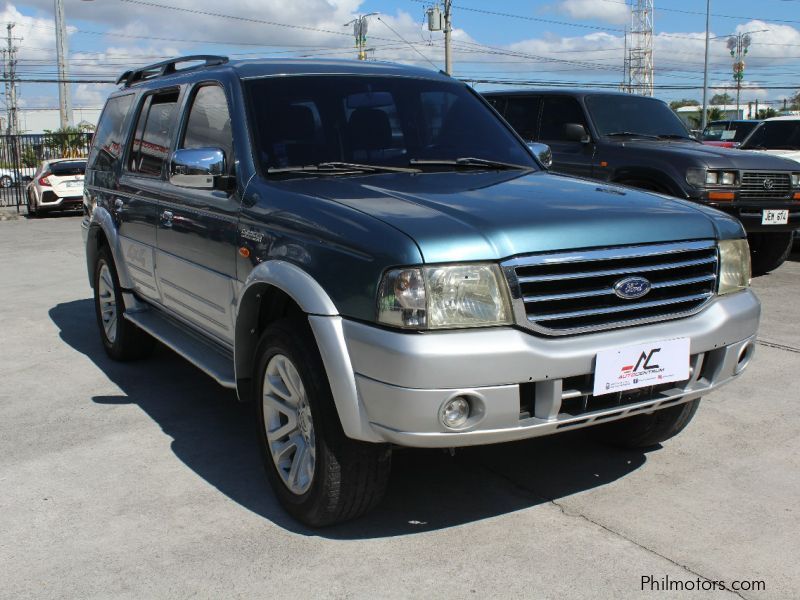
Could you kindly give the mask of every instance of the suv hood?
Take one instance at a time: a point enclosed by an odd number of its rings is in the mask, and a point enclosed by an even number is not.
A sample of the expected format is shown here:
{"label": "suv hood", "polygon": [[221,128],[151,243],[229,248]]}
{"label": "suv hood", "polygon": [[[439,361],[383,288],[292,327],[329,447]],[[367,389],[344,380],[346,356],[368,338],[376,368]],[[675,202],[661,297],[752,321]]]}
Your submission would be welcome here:
{"label": "suv hood", "polygon": [[734,220],[716,211],[664,196],[541,172],[526,174],[507,172],[399,174],[288,180],[277,184],[289,191],[329,199],[373,216],[407,234],[416,242],[426,263],[457,261],[497,260],[520,254],[571,249],[722,237],[742,237],[741,226]]}
{"label": "suv hood", "polygon": [[[762,150],[750,149],[742,150],[751,154],[763,154],[780,157],[786,159],[792,160],[796,162],[800,162],[800,150],[772,150],[768,149]],[[794,164],[793,168],[796,170],[799,166]]]}
{"label": "suv hood", "polygon": [[636,149],[653,154],[658,154],[664,156],[674,155],[686,158],[693,158],[705,164],[711,168],[716,168],[744,170],[790,170],[796,167],[778,156],[760,152],[745,151],[738,149],[715,146],[691,141],[675,140],[651,140],[633,139],[618,142],[623,146],[630,149]]}

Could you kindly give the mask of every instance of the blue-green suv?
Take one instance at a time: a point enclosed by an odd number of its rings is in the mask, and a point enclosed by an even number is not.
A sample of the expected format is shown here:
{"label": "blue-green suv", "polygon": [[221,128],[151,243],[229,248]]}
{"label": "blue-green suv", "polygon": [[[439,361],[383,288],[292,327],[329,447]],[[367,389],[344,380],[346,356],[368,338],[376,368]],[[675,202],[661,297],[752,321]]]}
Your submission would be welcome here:
{"label": "blue-green suv", "polygon": [[157,338],[254,406],[267,474],[282,505],[302,522],[318,527],[362,515],[379,501],[386,488],[393,446],[449,448],[509,441],[591,427],[603,440],[631,446],[651,446],[678,433],[694,415],[701,396],[741,374],[752,356],[761,307],[749,287],[749,253],[742,225],[718,211],[662,196],[548,173],[537,156],[482,98],[465,85],[437,73],[392,64],[330,61],[229,61],[223,57],[195,55],[124,73],[101,118],[86,171],[84,236],[101,340],[111,358],[127,360],[145,357]]}

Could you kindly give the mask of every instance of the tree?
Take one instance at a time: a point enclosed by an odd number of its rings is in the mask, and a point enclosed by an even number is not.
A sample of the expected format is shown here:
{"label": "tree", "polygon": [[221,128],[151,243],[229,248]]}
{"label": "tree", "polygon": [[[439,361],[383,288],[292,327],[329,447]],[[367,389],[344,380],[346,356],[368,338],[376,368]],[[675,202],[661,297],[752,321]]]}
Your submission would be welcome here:
{"label": "tree", "polygon": [[797,91],[789,100],[789,110],[800,110],[800,91]]}
{"label": "tree", "polygon": [[[707,110],[707,123],[719,120],[725,120],[726,116],[724,111],[721,108],[713,107]],[[690,116],[688,119],[693,129],[699,129],[701,125],[701,112],[699,109],[696,116]]]}
{"label": "tree", "polygon": [[44,131],[43,145],[49,150],[50,157],[58,157],[73,158],[85,156],[88,143],[88,135],[76,127],[66,127],[55,131],[47,130]]}
{"label": "tree", "polygon": [[757,118],[762,120],[778,116],[778,112],[773,108],[769,108],[765,109],[761,109],[758,111]]}
{"label": "tree", "polygon": [[726,92],[721,94],[716,94],[712,97],[710,101],[710,105],[724,105],[733,104],[736,100]]}
{"label": "tree", "polygon": [[670,108],[673,110],[687,106],[699,106],[699,102],[695,100],[689,99],[682,99],[678,100],[675,100],[669,103]]}

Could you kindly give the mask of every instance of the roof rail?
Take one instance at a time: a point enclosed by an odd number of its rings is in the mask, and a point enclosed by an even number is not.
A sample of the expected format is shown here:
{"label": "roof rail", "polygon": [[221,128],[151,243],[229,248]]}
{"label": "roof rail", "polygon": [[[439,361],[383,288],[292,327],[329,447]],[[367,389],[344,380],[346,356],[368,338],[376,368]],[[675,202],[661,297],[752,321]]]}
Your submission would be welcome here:
{"label": "roof rail", "polygon": [[[224,64],[229,61],[228,57],[213,55],[191,55],[176,58],[146,66],[138,69],[126,71],[117,79],[116,83],[129,87],[136,83],[172,74],[181,71],[187,71],[199,68],[205,68]],[[175,65],[182,63],[189,62],[200,62],[201,60],[205,64],[178,70]]]}

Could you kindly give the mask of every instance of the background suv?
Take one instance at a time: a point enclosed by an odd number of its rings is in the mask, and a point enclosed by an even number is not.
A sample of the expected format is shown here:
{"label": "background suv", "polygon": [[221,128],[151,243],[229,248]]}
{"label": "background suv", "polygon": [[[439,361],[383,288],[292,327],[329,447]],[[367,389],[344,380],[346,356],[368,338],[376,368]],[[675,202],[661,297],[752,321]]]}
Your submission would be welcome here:
{"label": "background suv", "polygon": [[486,98],[525,139],[550,145],[553,153],[553,171],[650,190],[714,207],[738,218],[746,229],[750,243],[754,273],[761,274],[776,268],[787,259],[791,249],[793,230],[800,228],[800,164],[781,158],[704,145],[691,137],[683,124],[666,103],[656,99],[630,94],[562,89],[487,93]]}

